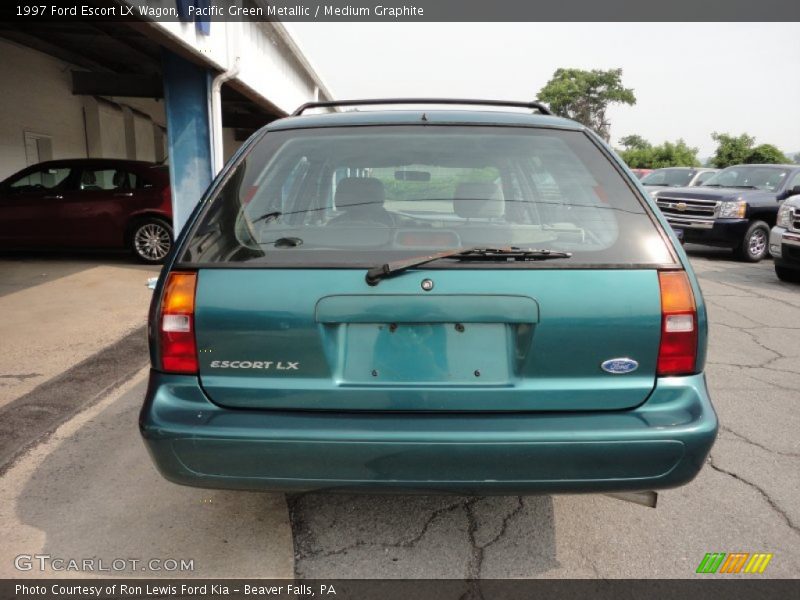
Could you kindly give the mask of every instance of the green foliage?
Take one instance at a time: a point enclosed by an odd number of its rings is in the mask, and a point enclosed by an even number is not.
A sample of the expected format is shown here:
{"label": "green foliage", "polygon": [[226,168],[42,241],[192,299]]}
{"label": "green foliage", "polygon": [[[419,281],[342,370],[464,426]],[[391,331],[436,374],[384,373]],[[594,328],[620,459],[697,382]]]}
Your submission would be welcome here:
{"label": "green foliage", "polygon": [[726,133],[720,133],[714,132],[711,137],[718,145],[715,154],[711,160],[712,167],[723,168],[733,165],[745,163],[751,151],[755,141],[755,138],[744,133],[738,136],[733,136]]}
{"label": "green foliage", "polygon": [[645,149],[651,147],[650,143],[641,136],[636,134],[632,134],[624,137],[620,139],[620,142],[624,148],[628,150],[637,149]]}
{"label": "green foliage", "polygon": [[745,133],[735,136],[725,133],[714,132],[711,137],[718,145],[715,155],[710,161],[713,166],[723,168],[738,164],[779,164],[792,162],[778,148],[770,144],[762,144],[754,147],[755,138]]}
{"label": "green foliage", "polygon": [[622,85],[622,69],[600,70],[596,69],[589,71],[578,69],[565,69],[561,68],[556,70],[553,76],[539,92],[538,100],[547,103],[554,113],[577,121],[592,129],[607,141],[610,139],[610,124],[606,118],[606,110],[609,105],[617,103],[635,105],[636,99],[633,90]]}
{"label": "green foliage", "polygon": [[626,149],[617,151],[630,168],[648,168],[652,169],[676,166],[699,166],[700,162],[697,157],[698,148],[689,147],[682,138],[674,142],[668,142],[655,146],[651,145],[647,140],[637,135],[624,136],[620,141]]}
{"label": "green foliage", "polygon": [[798,164],[800,164],[800,153],[798,153],[794,155],[794,162]]}
{"label": "green foliage", "polygon": [[751,164],[786,164],[791,162],[789,158],[782,153],[776,146],[769,144],[762,144],[753,148],[744,162]]}

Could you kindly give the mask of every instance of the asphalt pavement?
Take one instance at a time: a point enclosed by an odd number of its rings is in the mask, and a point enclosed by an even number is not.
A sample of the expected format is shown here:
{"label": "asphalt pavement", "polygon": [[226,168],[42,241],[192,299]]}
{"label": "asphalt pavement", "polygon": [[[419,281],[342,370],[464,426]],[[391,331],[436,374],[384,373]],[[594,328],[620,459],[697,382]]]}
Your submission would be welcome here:
{"label": "asphalt pavement", "polygon": [[[762,577],[797,577],[800,573],[800,391],[800,286],[778,282],[770,261],[755,265],[733,262],[727,252],[694,247],[688,248],[708,304],[711,323],[707,377],[722,428],[708,463],[695,481],[681,488],[660,492],[659,507],[652,509],[597,495],[501,497],[463,497],[324,494],[284,495],[196,490],[167,483],[156,473],[136,432],[136,415],[143,395],[144,371],[138,370],[98,391],[80,407],[53,418],[46,431],[31,429],[30,434],[41,441],[5,465],[0,488],[0,527],[4,540],[0,554],[0,576],[26,576],[13,567],[13,556],[42,552],[61,557],[118,557],[194,559],[192,572],[141,572],[148,576],[334,577],[401,578],[486,577],[691,578],[706,552],[767,552],[775,555]],[[7,399],[8,407],[23,397],[32,407],[52,393],[52,378]],[[78,267],[58,278],[64,286],[87,270]],[[59,282],[50,280],[8,292],[6,296]],[[114,343],[135,335],[132,328],[122,328]],[[104,351],[105,338],[96,353],[81,357],[87,363]]]}

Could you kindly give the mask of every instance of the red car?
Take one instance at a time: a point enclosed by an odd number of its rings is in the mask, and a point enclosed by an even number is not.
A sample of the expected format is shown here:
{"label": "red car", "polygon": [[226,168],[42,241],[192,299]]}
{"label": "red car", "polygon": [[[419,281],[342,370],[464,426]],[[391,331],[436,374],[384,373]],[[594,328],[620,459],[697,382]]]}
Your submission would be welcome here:
{"label": "red car", "polygon": [[161,263],[173,245],[172,214],[168,167],[146,162],[109,159],[69,159],[44,162],[24,169],[0,183],[0,248],[66,247],[128,249],[142,262]]}
{"label": "red car", "polygon": [[641,179],[647,175],[653,172],[653,169],[637,168],[630,169],[638,179]]}

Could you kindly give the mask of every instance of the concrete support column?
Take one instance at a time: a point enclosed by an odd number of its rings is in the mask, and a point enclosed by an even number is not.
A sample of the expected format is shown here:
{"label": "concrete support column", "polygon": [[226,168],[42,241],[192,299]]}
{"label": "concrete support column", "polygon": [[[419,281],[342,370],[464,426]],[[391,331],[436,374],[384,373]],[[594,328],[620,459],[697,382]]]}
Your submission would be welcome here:
{"label": "concrete support column", "polygon": [[176,236],[183,227],[211,181],[213,175],[212,164],[210,110],[210,75],[208,71],[167,50],[163,50],[162,59],[163,67],[169,162],[172,197],[173,225]]}

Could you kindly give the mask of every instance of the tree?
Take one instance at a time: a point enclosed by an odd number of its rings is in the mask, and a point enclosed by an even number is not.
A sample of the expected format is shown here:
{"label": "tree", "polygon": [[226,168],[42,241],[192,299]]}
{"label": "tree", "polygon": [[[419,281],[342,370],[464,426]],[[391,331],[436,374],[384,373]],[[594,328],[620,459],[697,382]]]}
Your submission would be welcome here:
{"label": "tree", "polygon": [[622,69],[600,70],[563,69],[559,68],[543,88],[539,91],[538,100],[547,103],[556,114],[575,120],[594,130],[607,141],[610,139],[610,124],[606,117],[607,107],[611,104],[622,104],[633,105],[637,102],[633,90],[623,87],[621,80]]}
{"label": "tree", "polygon": [[800,153],[798,153],[794,155],[794,162],[798,164],[800,164]]}
{"label": "tree", "polygon": [[786,164],[791,162],[789,158],[782,153],[776,146],[769,144],[762,144],[752,149],[744,162],[750,164]]}
{"label": "tree", "polygon": [[633,134],[621,138],[620,142],[622,146],[629,150],[636,149],[645,149],[651,147],[650,143],[641,136],[637,134]]}
{"label": "tree", "polygon": [[632,168],[659,168],[675,166],[699,166],[700,162],[697,157],[698,148],[689,147],[682,138],[674,142],[666,142],[655,147],[639,135],[630,135],[621,138],[620,143],[626,148],[618,152],[625,162]]}
{"label": "tree", "polygon": [[755,138],[744,133],[736,137],[726,133],[713,132],[712,138],[718,145],[715,155],[710,161],[712,165],[721,168],[739,164],[780,164],[792,162],[777,147],[771,144],[763,144],[754,147]]}
{"label": "tree", "polygon": [[699,166],[700,162],[697,157],[699,149],[695,147],[689,147],[683,139],[679,139],[673,143],[668,141],[658,146],[653,146],[653,157],[652,168],[660,168],[672,166]]}
{"label": "tree", "polygon": [[714,156],[711,160],[711,164],[718,168],[724,168],[733,165],[745,163],[752,149],[755,142],[755,138],[744,133],[736,137],[726,133],[720,133],[714,132],[711,137],[718,145]]}

